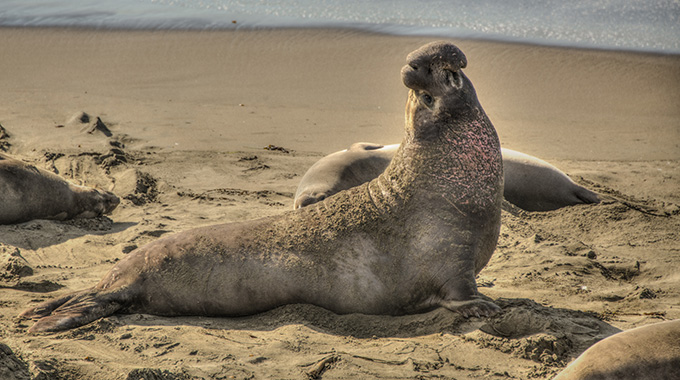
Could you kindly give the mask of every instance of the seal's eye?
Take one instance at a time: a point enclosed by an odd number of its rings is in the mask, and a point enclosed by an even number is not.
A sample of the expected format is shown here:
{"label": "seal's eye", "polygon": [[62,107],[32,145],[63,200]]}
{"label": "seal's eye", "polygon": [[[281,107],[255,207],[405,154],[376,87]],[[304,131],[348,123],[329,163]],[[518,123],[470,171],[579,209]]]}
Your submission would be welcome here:
{"label": "seal's eye", "polygon": [[434,104],[434,99],[430,95],[426,93],[422,93],[421,95],[421,99],[424,104],[428,107],[431,108]]}

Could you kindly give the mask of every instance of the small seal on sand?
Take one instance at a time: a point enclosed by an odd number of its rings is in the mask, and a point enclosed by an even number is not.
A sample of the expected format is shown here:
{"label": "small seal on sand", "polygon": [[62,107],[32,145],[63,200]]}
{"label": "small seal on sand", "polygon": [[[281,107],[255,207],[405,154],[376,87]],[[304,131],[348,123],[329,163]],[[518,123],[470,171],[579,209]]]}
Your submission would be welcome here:
{"label": "small seal on sand", "polygon": [[400,144],[394,144],[385,146],[371,143],[354,143],[350,148],[327,155],[312,165],[303,176],[298,186],[294,199],[294,210],[320,201],[338,192],[354,187],[378,177],[390,163]]}
{"label": "small seal on sand", "polygon": [[[567,175],[547,162],[533,156],[502,147],[504,171],[504,197],[511,203],[527,211],[547,211],[576,204],[599,203],[599,198],[595,193],[574,183]],[[318,161],[305,173],[297,189],[294,200],[294,209],[304,207],[322,200],[340,191],[355,187],[376,177],[389,165],[400,144],[384,145],[369,143],[355,143],[348,149],[330,154]]]}
{"label": "small seal on sand", "polygon": [[504,196],[507,201],[527,211],[548,211],[571,205],[597,203],[601,202],[597,194],[575,183],[564,173],[552,165],[545,161],[530,155],[508,149],[502,149],[505,175],[504,180],[505,187]]}
{"label": "small seal on sand", "polygon": [[74,218],[90,218],[109,213],[115,209],[120,202],[118,197],[109,192],[73,184],[54,174],[10,157],[0,153],[0,210],[0,224],[9,224],[25,222],[34,219],[53,219],[62,220]]}
{"label": "small seal on sand", "polygon": [[590,347],[561,372],[553,380],[663,380],[680,379],[680,319],[640,327],[616,334],[601,341]]}
{"label": "small seal on sand", "polygon": [[388,168],[372,181],[330,197],[314,205],[267,218],[198,228],[162,238],[137,249],[118,263],[92,288],[66,295],[24,311],[21,317],[38,319],[28,332],[58,331],[76,327],[117,312],[137,312],[160,315],[239,316],[257,313],[290,303],[314,304],[339,314],[352,313],[395,315],[422,312],[441,307],[469,316],[491,316],[501,309],[478,293],[474,276],[489,262],[498,240],[503,179],[500,145],[496,132],[479,103],[472,84],[460,69],[466,66],[466,58],[456,46],[445,42],[436,42],[424,46],[409,55],[401,79],[410,90],[406,107],[405,137]]}

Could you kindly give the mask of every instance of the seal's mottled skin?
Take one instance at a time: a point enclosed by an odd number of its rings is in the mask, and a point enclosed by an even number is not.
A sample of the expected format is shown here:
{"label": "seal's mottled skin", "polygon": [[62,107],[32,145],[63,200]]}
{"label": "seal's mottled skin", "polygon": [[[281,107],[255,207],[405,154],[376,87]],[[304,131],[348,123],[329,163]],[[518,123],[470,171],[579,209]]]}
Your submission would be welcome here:
{"label": "seal's mottled skin", "polygon": [[[511,203],[527,211],[548,211],[571,205],[600,202],[597,194],[576,184],[565,174],[555,167],[544,161],[533,156],[506,148],[502,148],[504,172],[504,197]],[[389,165],[400,144],[382,145],[371,143],[355,143],[348,149],[330,154],[315,163],[305,174],[301,180],[294,198],[294,209],[307,206],[322,200],[336,193],[353,187],[376,178]]]}
{"label": "seal's mottled skin", "polygon": [[166,237],[135,250],[111,269],[96,286],[26,310],[21,316],[39,319],[29,332],[55,331],[73,328],[118,311],[139,312],[161,315],[191,315],[236,316],[257,313],[288,303],[309,303],[340,313],[388,314],[393,315],[422,312],[442,306],[467,316],[489,316],[499,311],[498,306],[482,298],[476,290],[475,276],[490,259],[498,238],[502,195],[502,164],[498,137],[478,101],[471,83],[460,70],[466,63],[464,54],[451,43],[437,42],[425,46],[410,54],[402,71],[403,83],[410,88],[406,110],[406,136],[388,168],[373,181],[337,194],[311,206],[263,219],[198,228]]}
{"label": "seal's mottled skin", "polygon": [[593,345],[575,360],[553,380],[669,380],[680,379],[680,320],[673,320],[640,327],[613,335]]}
{"label": "seal's mottled skin", "polygon": [[24,222],[35,219],[53,219],[62,220],[74,218],[89,218],[109,213],[119,205],[119,198],[109,192],[70,183],[54,174],[10,157],[0,153],[0,224],[11,224]]}

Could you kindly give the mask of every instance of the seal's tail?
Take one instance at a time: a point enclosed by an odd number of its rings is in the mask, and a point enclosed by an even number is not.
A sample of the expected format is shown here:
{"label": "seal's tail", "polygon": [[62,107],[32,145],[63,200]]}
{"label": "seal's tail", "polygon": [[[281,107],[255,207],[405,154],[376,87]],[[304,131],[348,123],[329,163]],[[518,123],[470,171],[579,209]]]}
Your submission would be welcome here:
{"label": "seal's tail", "polygon": [[19,318],[32,319],[37,319],[36,323],[28,330],[29,333],[50,332],[62,331],[84,325],[102,317],[110,315],[122,308],[123,305],[118,298],[115,293],[104,294],[93,289],[89,289],[82,291],[73,293],[52,301],[48,301],[37,306],[26,310],[20,314]]}

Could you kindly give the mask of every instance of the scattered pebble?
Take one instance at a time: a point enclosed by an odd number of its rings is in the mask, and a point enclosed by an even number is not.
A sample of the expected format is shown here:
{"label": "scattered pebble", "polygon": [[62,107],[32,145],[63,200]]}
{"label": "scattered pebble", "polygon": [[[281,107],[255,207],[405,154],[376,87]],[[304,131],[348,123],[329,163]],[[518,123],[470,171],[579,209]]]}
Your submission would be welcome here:
{"label": "scattered pebble", "polygon": [[276,151],[280,151],[284,153],[289,153],[291,152],[287,149],[282,147],[276,146],[272,144],[267,145],[269,146],[264,147],[265,150]]}

